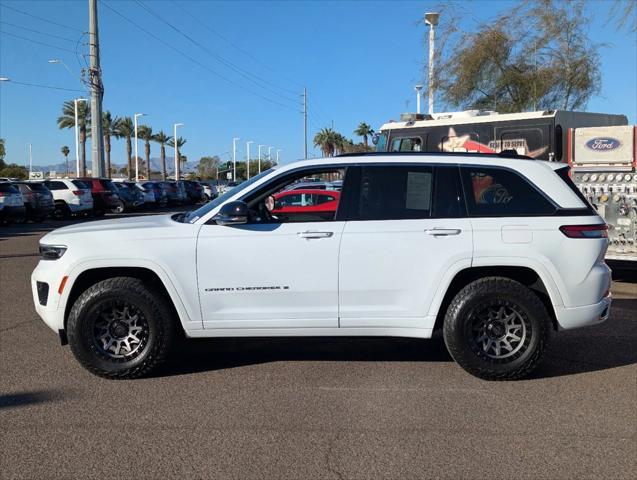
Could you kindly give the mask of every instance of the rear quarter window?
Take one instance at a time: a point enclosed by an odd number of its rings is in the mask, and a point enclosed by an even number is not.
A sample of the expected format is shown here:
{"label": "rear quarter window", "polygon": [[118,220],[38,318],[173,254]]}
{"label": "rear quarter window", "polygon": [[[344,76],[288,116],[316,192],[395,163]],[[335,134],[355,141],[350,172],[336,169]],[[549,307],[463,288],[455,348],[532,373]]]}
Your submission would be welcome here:
{"label": "rear quarter window", "polygon": [[0,192],[7,193],[13,193],[11,194],[19,193],[18,189],[12,185],[7,183],[0,183]]}
{"label": "rear quarter window", "polygon": [[521,175],[509,169],[477,166],[475,167],[461,167],[461,174],[469,216],[476,217],[493,217],[500,216],[504,217],[525,216],[546,216],[554,214],[557,209],[540,191]]}
{"label": "rear quarter window", "polygon": [[63,182],[59,181],[51,181],[46,183],[46,187],[47,186],[49,190],[63,190],[68,189],[67,185]]}
{"label": "rear quarter window", "polygon": [[81,181],[77,180],[73,180],[71,181],[77,188],[82,189],[90,189],[90,187],[85,183]]}

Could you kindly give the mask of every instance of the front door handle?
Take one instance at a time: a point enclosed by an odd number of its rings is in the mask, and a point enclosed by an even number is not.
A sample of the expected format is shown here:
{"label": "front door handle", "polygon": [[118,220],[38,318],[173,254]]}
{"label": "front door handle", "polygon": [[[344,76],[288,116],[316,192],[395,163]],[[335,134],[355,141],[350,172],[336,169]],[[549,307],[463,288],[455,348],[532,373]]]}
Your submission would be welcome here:
{"label": "front door handle", "polygon": [[429,229],[425,230],[425,233],[432,236],[445,236],[458,235],[460,234],[462,230],[460,229],[456,229],[436,228],[432,228],[434,229]]}
{"label": "front door handle", "polygon": [[311,239],[328,238],[333,236],[333,232],[322,232],[310,231],[307,231],[303,232],[297,232],[298,237],[302,238]]}

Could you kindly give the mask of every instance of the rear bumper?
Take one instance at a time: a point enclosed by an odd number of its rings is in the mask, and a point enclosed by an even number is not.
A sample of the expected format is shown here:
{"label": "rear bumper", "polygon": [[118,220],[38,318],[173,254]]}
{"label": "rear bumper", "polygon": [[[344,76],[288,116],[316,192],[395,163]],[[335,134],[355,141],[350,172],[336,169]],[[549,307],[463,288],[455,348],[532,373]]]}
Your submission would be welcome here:
{"label": "rear bumper", "polygon": [[559,328],[561,330],[568,330],[598,324],[608,319],[610,312],[611,298],[610,294],[595,304],[569,308],[559,307],[555,307]]}

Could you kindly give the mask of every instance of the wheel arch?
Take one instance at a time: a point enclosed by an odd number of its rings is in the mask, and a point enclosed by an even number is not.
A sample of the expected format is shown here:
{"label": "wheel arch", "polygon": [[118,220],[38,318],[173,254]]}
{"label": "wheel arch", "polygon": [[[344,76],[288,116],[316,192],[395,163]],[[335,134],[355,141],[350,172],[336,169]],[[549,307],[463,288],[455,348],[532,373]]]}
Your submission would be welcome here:
{"label": "wheel arch", "polygon": [[502,277],[511,279],[517,281],[531,289],[541,300],[550,316],[552,325],[554,330],[558,330],[558,323],[554,304],[556,299],[554,298],[555,294],[550,291],[542,277],[534,268],[526,266],[514,265],[496,265],[492,266],[474,266],[463,269],[457,272],[449,282],[443,296],[438,305],[434,313],[436,318],[434,326],[434,330],[442,329],[445,315],[450,304],[455,296],[460,290],[473,281],[487,277]]}
{"label": "wheel arch", "polygon": [[192,321],[172,284],[163,271],[145,265],[109,266],[102,266],[92,265],[75,272],[71,275],[74,279],[68,290],[64,304],[64,329],[66,327],[70,311],[77,298],[86,290],[100,281],[115,277],[129,277],[138,278],[167,298],[172,309],[173,316],[178,319],[181,329],[185,332],[187,323]]}

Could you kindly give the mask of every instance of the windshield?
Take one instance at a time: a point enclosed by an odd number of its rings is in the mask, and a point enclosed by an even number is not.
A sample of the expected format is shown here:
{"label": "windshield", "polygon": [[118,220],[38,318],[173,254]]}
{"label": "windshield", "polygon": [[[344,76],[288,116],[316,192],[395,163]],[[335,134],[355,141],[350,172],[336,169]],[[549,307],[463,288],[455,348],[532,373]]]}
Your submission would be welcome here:
{"label": "windshield", "polygon": [[193,223],[205,215],[218,206],[224,203],[228,199],[240,191],[245,189],[273,171],[273,169],[268,169],[230,189],[212,201],[207,203],[201,207],[186,214],[183,219],[183,223]]}

